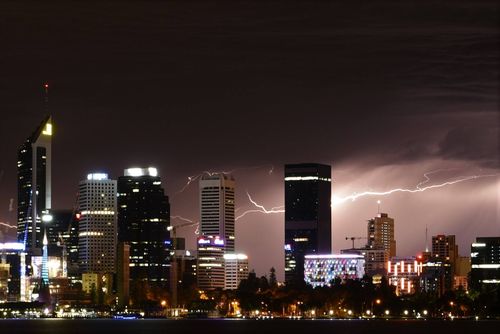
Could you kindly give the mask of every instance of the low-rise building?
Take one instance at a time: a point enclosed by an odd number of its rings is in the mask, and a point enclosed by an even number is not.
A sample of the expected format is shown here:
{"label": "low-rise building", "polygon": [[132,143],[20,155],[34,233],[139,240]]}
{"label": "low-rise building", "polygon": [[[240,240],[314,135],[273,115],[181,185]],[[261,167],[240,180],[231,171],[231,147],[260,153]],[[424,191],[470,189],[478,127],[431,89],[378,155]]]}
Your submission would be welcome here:
{"label": "low-rise building", "polygon": [[332,282],[338,277],[342,280],[353,279],[360,279],[364,276],[365,272],[364,270],[365,262],[364,256],[353,254],[327,254],[323,255],[306,255],[304,263],[304,281],[314,287],[325,286],[331,286]]}
{"label": "low-rise building", "polygon": [[394,257],[387,263],[388,271],[388,280],[389,284],[395,286],[397,295],[407,294],[411,294],[415,292],[419,283],[419,278],[422,272],[423,267],[423,263],[417,259],[417,257]]}
{"label": "low-rise building", "polygon": [[243,254],[230,253],[228,254],[224,254],[225,266],[225,284],[224,289],[229,290],[233,290],[237,289],[241,280],[248,278],[249,268],[248,259],[247,255]]}

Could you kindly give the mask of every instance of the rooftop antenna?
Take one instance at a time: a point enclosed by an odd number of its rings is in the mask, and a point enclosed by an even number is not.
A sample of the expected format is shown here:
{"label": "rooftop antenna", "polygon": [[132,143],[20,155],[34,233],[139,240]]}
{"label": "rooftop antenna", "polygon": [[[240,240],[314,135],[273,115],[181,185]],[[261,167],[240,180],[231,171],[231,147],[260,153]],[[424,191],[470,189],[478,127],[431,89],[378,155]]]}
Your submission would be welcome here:
{"label": "rooftop antenna", "polygon": [[428,243],[428,228],[426,224],[425,235],[425,252],[429,252]]}
{"label": "rooftop antenna", "polygon": [[46,81],[43,85],[44,92],[43,95],[44,106],[44,110],[47,115],[49,114],[49,108],[48,104],[49,100],[49,85]]}

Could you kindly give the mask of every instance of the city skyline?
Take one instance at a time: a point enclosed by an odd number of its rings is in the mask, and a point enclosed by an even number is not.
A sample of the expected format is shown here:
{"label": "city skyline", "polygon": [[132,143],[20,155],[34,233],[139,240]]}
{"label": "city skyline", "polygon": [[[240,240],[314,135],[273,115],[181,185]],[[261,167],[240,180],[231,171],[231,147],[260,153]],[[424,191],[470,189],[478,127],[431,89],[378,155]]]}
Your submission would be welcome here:
{"label": "city skyline", "polygon": [[[245,193],[250,201],[250,205],[241,206],[248,209],[248,214],[255,219],[255,216],[264,215],[276,216],[284,218],[282,206],[277,206],[272,208],[278,208],[278,210],[271,210],[267,213],[262,211],[269,211],[266,209],[259,208],[259,204],[255,202],[252,203],[253,199],[251,198],[249,192]],[[275,166],[270,166],[264,165],[262,166],[254,166],[247,168],[236,169],[232,171],[226,171],[221,173],[225,174],[237,173],[241,170],[245,171],[247,169],[260,169],[262,174],[269,175],[276,174],[280,168]],[[191,189],[197,189],[197,182],[193,182],[199,179],[201,180],[203,175],[209,176],[210,175],[218,172],[204,172],[189,178],[188,180],[180,190],[173,195],[177,194],[182,193]],[[424,180],[423,180],[417,184],[415,189],[421,189],[427,186],[431,186],[430,191],[432,191],[432,184],[442,185],[445,187],[453,186],[453,184],[447,185],[446,182],[442,183],[432,183],[432,179],[428,176],[424,174]],[[191,240],[191,245],[188,243],[187,247],[191,249],[196,249],[195,241],[198,235],[194,233],[186,232],[183,233],[182,230],[179,232],[179,236],[187,238],[188,242]],[[403,256],[414,255],[425,250],[425,239],[422,235],[422,240],[416,242],[417,246],[415,252],[398,253],[398,256],[401,255]],[[341,249],[345,249],[351,241],[342,241],[334,243],[333,251],[338,253]],[[259,268],[258,261],[259,263],[259,258],[253,258],[257,264],[257,265],[252,264],[251,268],[261,272],[262,274],[266,274],[268,269],[267,267],[261,267],[261,269],[256,269]],[[371,202],[373,202],[373,206],[380,210],[380,200],[376,201],[375,202],[374,198],[381,198],[380,196],[372,195],[367,195],[369,200],[371,197]],[[284,277],[280,271],[280,263],[269,263],[274,267],[278,268],[277,274],[279,279],[284,279]],[[176,215],[172,215],[173,220],[177,220],[177,223],[174,223],[174,226],[180,224],[178,223],[184,221],[185,217]],[[236,249],[239,251],[243,251],[250,254],[254,253],[255,249],[248,247]],[[463,247],[459,248],[459,254],[468,254],[468,246],[466,243]],[[332,213],[334,213],[336,208],[338,208],[339,203],[335,203],[335,195],[332,195]],[[450,230],[433,233],[431,229],[427,242],[431,240],[430,234],[431,235],[443,233],[448,234],[455,234],[448,231]],[[343,198],[344,200],[348,199],[347,203],[355,203],[349,198],[351,197],[361,195],[354,193],[350,195]],[[476,178],[470,178],[466,177],[458,180],[463,180],[463,182],[467,182],[474,181]],[[363,227],[365,227],[366,221],[376,216],[375,212],[373,215],[362,221]],[[335,219],[332,219],[332,235],[336,234],[333,231],[335,228]],[[364,241],[355,241],[357,246],[364,246]],[[242,216],[246,216],[247,214],[242,214],[240,213],[236,215],[237,219]],[[338,241],[338,239],[344,240],[344,236],[343,235],[339,236],[336,236]],[[116,176],[110,176],[111,179],[116,179],[119,174]],[[283,181],[285,177],[284,174],[280,176],[282,181]],[[478,236],[476,235],[470,237],[472,240]],[[428,225],[423,228],[428,228],[428,229],[433,227]],[[490,174],[483,174],[488,178],[490,177]],[[100,169],[97,171],[101,172],[107,169]],[[196,230],[196,226],[192,226],[192,230]],[[242,196],[237,190],[236,192],[237,195]],[[398,230],[398,225],[396,221],[396,230]],[[421,230],[421,234],[425,233],[425,230]],[[245,213],[245,210],[240,210],[244,213]],[[347,231],[353,231],[352,227],[351,229]],[[456,236],[459,238],[462,236],[458,235]],[[275,244],[273,248],[277,248]],[[436,171],[441,173],[441,170]],[[346,236],[353,234],[346,234]],[[339,204],[342,205],[343,201]],[[444,170],[445,173],[448,170]],[[494,173],[492,177],[495,177]],[[424,184],[428,182],[428,185]],[[243,234],[243,240],[245,237]],[[130,165],[128,168],[131,169]],[[364,230],[365,228],[360,229]],[[439,189],[436,191],[440,191]],[[171,193],[167,193],[168,195]],[[196,222],[196,218],[194,221]]]}
{"label": "city skyline", "polygon": [[[381,200],[381,210],[394,218],[398,255],[411,255],[425,247],[425,226],[431,235],[456,235],[460,254],[466,254],[475,237],[500,235],[500,186],[499,173],[498,62],[498,28],[492,2],[427,2],[417,9],[403,1],[398,4],[386,1],[369,4],[308,3],[297,1],[292,5],[275,2],[264,4],[245,1],[204,3],[175,1],[142,6],[125,0],[118,13],[108,2],[100,7],[65,4],[6,2],[0,16],[10,28],[4,41],[7,66],[1,83],[2,119],[0,126],[0,222],[16,225],[16,155],[19,147],[45,115],[42,83],[50,83],[49,109],[54,123],[52,146],[52,209],[71,209],[80,179],[97,170],[117,178],[125,167],[152,166],[160,169],[166,195],[170,196],[172,224],[181,224],[179,216],[198,221],[197,182],[186,183],[204,171],[237,171],[236,216],[247,210],[259,209],[248,198],[270,210],[284,205],[283,166],[288,163],[314,162],[332,165],[332,219],[333,251],[351,246],[345,237],[365,235],[366,221],[378,213],[377,200]],[[238,251],[247,254],[258,274],[266,274],[272,265],[282,273],[284,217],[282,213],[265,214],[252,212],[237,220]],[[195,248],[194,228],[179,231],[179,236],[189,236],[188,248]],[[0,234],[11,237],[15,230],[0,224]],[[414,190],[377,196],[363,192],[388,192],[399,189]],[[419,192],[424,187],[467,180]],[[256,249],[254,240],[259,240],[261,247]]]}

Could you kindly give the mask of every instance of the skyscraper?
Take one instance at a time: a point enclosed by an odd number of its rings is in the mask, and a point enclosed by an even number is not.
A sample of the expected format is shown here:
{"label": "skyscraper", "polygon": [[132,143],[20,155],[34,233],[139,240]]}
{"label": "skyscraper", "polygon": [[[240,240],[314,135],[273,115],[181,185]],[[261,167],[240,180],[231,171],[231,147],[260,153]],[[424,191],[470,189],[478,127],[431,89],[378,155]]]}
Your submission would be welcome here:
{"label": "skyscraper", "polygon": [[27,251],[32,254],[40,256],[42,252],[42,248],[43,230],[41,226],[45,216],[48,215],[51,208],[51,145],[52,127],[51,116],[47,116],[20,148],[18,152],[17,170],[18,182],[18,202],[17,225],[17,238],[19,242],[25,243]]}
{"label": "skyscraper", "polygon": [[220,174],[204,175],[199,182],[200,194],[200,231],[203,236],[218,236],[223,239],[226,252],[235,252],[235,181],[231,175],[222,173]]}
{"label": "skyscraper", "polygon": [[199,181],[200,197],[200,231],[202,236],[198,238],[197,247],[198,252],[197,275],[197,279],[199,288],[208,290],[218,288],[224,288],[225,271],[224,266],[224,254],[227,252],[234,252],[235,248],[235,179],[230,175],[222,173],[218,174],[204,175]]}
{"label": "skyscraper", "polygon": [[79,248],[79,262],[81,273],[114,273],[115,269],[117,245],[117,218],[116,209],[117,203],[116,199],[117,187],[115,180],[110,180],[107,174],[101,173],[87,174],[87,179],[80,182],[78,203],[79,211],[79,226],[78,230]]}
{"label": "skyscraper", "polygon": [[383,249],[387,251],[389,258],[396,256],[396,245],[394,223],[394,219],[389,217],[387,213],[380,213],[379,215],[369,220],[368,221],[367,228],[368,248],[373,249]]}
{"label": "skyscraper", "polygon": [[131,281],[143,281],[166,288],[169,276],[170,256],[169,252],[170,246],[170,234],[168,230],[170,223],[170,207],[168,198],[165,194],[156,168],[150,167],[148,168],[129,168],[124,171],[124,176],[118,177],[118,240],[129,244],[130,277]]}
{"label": "skyscraper", "polygon": [[305,164],[285,164],[285,278],[287,282],[304,279],[304,255],[309,254],[330,254],[332,249],[331,242],[331,166],[319,164],[309,163]]}

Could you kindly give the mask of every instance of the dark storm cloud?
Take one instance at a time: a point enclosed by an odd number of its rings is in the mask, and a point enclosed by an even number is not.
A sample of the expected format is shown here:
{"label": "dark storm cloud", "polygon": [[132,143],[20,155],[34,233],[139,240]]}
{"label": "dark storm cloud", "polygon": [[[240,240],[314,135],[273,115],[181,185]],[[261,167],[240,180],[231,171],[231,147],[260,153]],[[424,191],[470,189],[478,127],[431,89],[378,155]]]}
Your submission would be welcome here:
{"label": "dark storm cloud", "polygon": [[498,125],[493,127],[481,127],[467,126],[451,129],[439,144],[439,151],[438,155],[446,159],[476,161],[483,165],[494,168],[498,168],[498,147],[491,144],[498,140],[498,132],[499,130]]}

